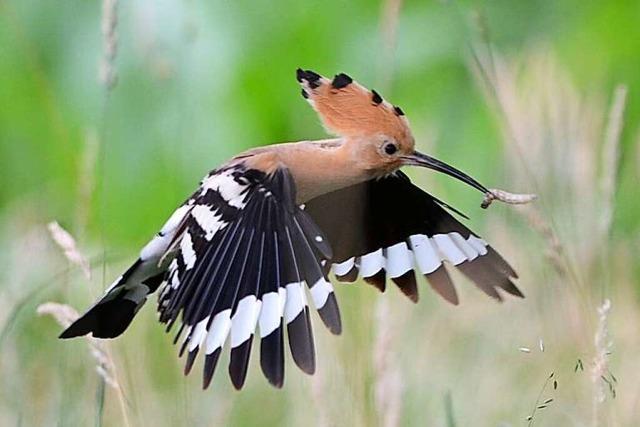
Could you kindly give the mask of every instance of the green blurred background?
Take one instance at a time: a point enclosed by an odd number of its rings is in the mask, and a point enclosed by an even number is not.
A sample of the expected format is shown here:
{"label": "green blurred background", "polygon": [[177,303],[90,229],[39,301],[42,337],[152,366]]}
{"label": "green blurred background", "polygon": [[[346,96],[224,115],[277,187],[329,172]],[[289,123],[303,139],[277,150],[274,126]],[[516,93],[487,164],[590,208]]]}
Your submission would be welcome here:
{"label": "green blurred background", "polygon": [[[120,2],[117,8],[117,53],[113,62],[118,84],[110,91],[97,79],[103,50],[100,1],[0,0],[0,347],[0,425],[408,425],[525,425],[548,374],[560,376],[558,389],[542,393],[554,401],[534,414],[535,425],[633,425],[640,410],[640,382],[634,362],[640,357],[639,300],[640,199],[638,191],[640,95],[640,3],[636,1],[336,1],[222,1],[174,0]],[[82,309],[121,271],[206,172],[243,149],[276,142],[323,138],[325,134],[314,113],[303,100],[293,73],[301,66],[329,76],[344,71],[404,109],[412,124],[420,149],[462,168],[489,186],[539,194],[541,200],[530,211],[499,205],[482,212],[478,195],[447,178],[420,171],[410,173],[417,182],[473,217],[470,224],[515,263],[527,299],[496,304],[458,277],[464,302],[452,308],[422,285],[422,302],[414,306],[391,288],[382,296],[366,285],[338,285],[345,330],[341,337],[332,337],[317,323],[318,373],[313,379],[298,372],[290,361],[284,390],[270,388],[253,362],[245,391],[232,391],[222,362],[211,390],[200,392],[198,372],[185,379],[169,338],[154,321],[153,299],[125,336],[109,345],[122,392],[102,383],[85,342],[56,341],[60,327],[49,317],[37,317],[36,306],[49,299]],[[54,219],[71,232],[92,263],[91,281],[69,264],[48,235],[45,225]],[[593,339],[604,323],[595,310],[606,297],[612,300],[610,365],[617,397],[595,372],[602,373]],[[618,84],[627,88],[620,137],[608,137],[617,117],[609,112]],[[586,370],[573,372],[579,358]],[[596,395],[605,384],[604,402]]]}

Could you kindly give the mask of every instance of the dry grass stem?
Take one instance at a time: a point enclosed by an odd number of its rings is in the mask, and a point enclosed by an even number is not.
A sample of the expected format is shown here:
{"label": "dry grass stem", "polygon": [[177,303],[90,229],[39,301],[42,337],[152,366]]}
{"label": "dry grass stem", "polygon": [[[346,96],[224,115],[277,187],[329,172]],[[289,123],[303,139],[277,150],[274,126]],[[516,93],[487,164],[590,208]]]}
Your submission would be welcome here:
{"label": "dry grass stem", "polygon": [[399,426],[401,417],[403,388],[403,382],[399,368],[391,350],[394,348],[393,338],[394,330],[390,307],[387,299],[380,299],[376,313],[377,335],[373,350],[374,358],[375,390],[375,398],[376,408],[378,412],[381,426],[386,427]]}
{"label": "dry grass stem", "polygon": [[380,90],[387,92],[393,77],[393,71],[394,57],[397,40],[397,30],[399,17],[402,6],[402,0],[386,0],[383,5],[383,9],[381,15],[380,32],[383,45],[381,59],[379,63]]}
{"label": "dry grass stem", "polygon": [[[581,275],[583,270],[577,266],[584,261],[592,261],[599,248],[594,239],[565,249],[556,231],[562,228],[566,242],[576,242],[592,233],[597,220],[593,206],[596,202],[593,188],[597,179],[595,150],[601,137],[602,110],[599,103],[583,98],[573,86],[569,77],[558,65],[546,49],[540,49],[526,56],[524,60],[508,62],[491,50],[491,46],[487,43],[487,53],[483,55],[473,49],[474,70],[488,100],[495,108],[503,131],[508,159],[506,164],[511,166],[510,179],[516,185],[534,188],[537,194],[543,194],[539,209],[522,210],[531,224],[549,243],[547,257],[556,271],[566,278],[576,292],[585,288],[585,281]],[[581,221],[573,220],[577,215]]]}
{"label": "dry grass stem", "polygon": [[[609,333],[608,321],[611,309],[611,303],[609,299],[605,299],[601,305],[597,308],[598,316],[598,325],[594,339],[595,350],[595,354],[591,371],[591,377],[594,389],[593,396],[593,405],[594,425],[600,425],[602,420],[603,415],[600,410],[601,405],[605,402],[607,389],[615,398],[615,390],[613,383],[617,380],[610,374],[609,365],[609,355],[611,354],[612,342]],[[609,380],[610,376],[614,380]]]}
{"label": "dry grass stem", "polygon": [[[378,413],[379,425],[386,427],[392,427],[400,425],[402,406],[403,382],[398,364],[392,353],[395,329],[392,325],[394,317],[388,299],[381,299],[376,310],[376,338],[373,349],[374,361],[373,365],[375,382],[374,387],[375,407]],[[381,81],[381,89],[388,93],[394,72],[393,64],[397,40],[397,28],[403,0],[385,0],[381,14],[380,23],[382,44],[381,61],[379,65],[379,74]]]}
{"label": "dry grass stem", "polygon": [[81,268],[87,280],[91,280],[91,275],[90,264],[87,257],[82,254],[79,250],[76,242],[69,232],[64,229],[55,221],[53,221],[47,226],[51,236],[57,245],[62,249],[65,256],[71,263]]}
{"label": "dry grass stem", "polygon": [[[119,385],[115,373],[115,365],[101,342],[94,338],[87,336],[87,340],[91,354],[96,362],[96,372],[104,379],[105,383],[114,388],[119,390]],[[37,306],[37,315],[50,315],[57,321],[59,325],[66,329],[70,325],[80,316],[75,309],[68,305],[51,302],[47,302]]]}
{"label": "dry grass stem", "polygon": [[528,421],[528,427],[532,427],[534,425],[536,413],[541,410],[545,409],[553,402],[554,398],[548,398],[543,401],[542,402],[542,398],[548,386],[552,379],[553,391],[557,390],[557,380],[554,379],[555,374],[553,371],[546,379],[541,389],[540,390],[536,400],[534,406],[530,415],[526,417],[526,421]]}
{"label": "dry grass stem", "polygon": [[623,85],[618,85],[615,90],[606,128],[604,144],[602,154],[601,186],[603,203],[602,205],[601,228],[602,233],[605,237],[609,235],[611,228],[613,216],[617,180],[619,169],[620,145],[620,139],[623,127],[623,122],[627,91],[627,87]]}
{"label": "dry grass stem", "polygon": [[491,203],[495,200],[508,204],[518,205],[523,204],[527,204],[537,199],[537,195],[533,194],[525,194],[511,193],[503,190],[497,189],[489,189],[489,192],[485,194],[481,207],[485,209],[489,207]]}
{"label": "dry grass stem", "polygon": [[316,409],[314,422],[316,427],[327,427],[332,425],[327,418],[327,412],[326,403],[327,389],[324,376],[320,374],[311,377],[311,398]]}
{"label": "dry grass stem", "polygon": [[95,170],[97,163],[99,148],[99,141],[97,133],[94,129],[89,129],[86,133],[83,154],[81,159],[80,172],[78,178],[78,201],[76,209],[76,234],[81,240],[86,229],[89,218],[91,202],[95,188]]}
{"label": "dry grass stem", "polygon": [[[104,381],[108,385],[113,388],[116,392],[123,419],[123,424],[128,427],[131,425],[129,421],[127,407],[123,391],[118,378],[115,364],[105,344],[99,340],[89,336],[85,337],[89,347],[90,353],[96,362],[96,372]],[[38,315],[50,315],[64,328],[68,327],[74,321],[79,317],[78,312],[72,307],[68,305],[51,302],[47,302],[38,306],[36,311]]]}
{"label": "dry grass stem", "polygon": [[541,214],[535,209],[526,209],[523,213],[528,223],[544,238],[547,243],[547,249],[545,252],[545,256],[557,272],[562,276],[566,276],[568,272],[565,265],[564,256],[565,250],[561,241],[548,222],[544,220]]}
{"label": "dry grass stem", "polygon": [[117,80],[117,72],[114,63],[117,53],[118,46],[117,31],[116,33],[118,19],[117,14],[118,0],[102,0],[102,11],[101,28],[103,40],[103,52],[100,64],[99,73],[99,80],[106,88],[108,92],[115,87]]}

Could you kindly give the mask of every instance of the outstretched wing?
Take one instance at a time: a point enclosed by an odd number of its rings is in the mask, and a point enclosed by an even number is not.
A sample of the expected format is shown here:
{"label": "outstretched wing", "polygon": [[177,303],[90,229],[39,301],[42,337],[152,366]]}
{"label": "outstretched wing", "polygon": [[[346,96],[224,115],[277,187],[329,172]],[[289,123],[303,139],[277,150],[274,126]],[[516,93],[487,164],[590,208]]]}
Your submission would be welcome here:
{"label": "outstretched wing", "polygon": [[488,244],[453,217],[445,208],[453,209],[411,183],[408,177],[401,171],[392,175],[356,185],[315,198],[306,204],[305,209],[328,237],[333,249],[333,270],[338,280],[346,282],[355,281],[358,276],[384,291],[387,277],[395,282],[406,295],[417,302],[418,294],[414,270],[426,276],[431,286],[448,301],[454,304],[458,303],[457,293],[443,263],[450,263],[460,270],[488,295],[498,300],[503,299],[497,289],[501,289],[513,295],[523,296],[511,279],[518,276],[508,263]]}
{"label": "outstretched wing", "polygon": [[341,326],[339,312],[333,289],[320,266],[333,256],[327,239],[305,212],[295,205],[295,186],[289,171],[281,167],[270,173],[250,169],[241,162],[213,172],[203,180],[201,188],[192,198],[191,207],[172,246],[175,256],[169,266],[165,283],[159,296],[158,309],[161,321],[167,324],[168,332],[176,322],[180,324],[176,341],[183,337],[180,354],[187,353],[185,373],[189,372],[199,351],[205,355],[203,383],[205,388],[209,385],[225,341],[230,340],[231,352],[229,373],[235,388],[241,388],[245,380],[254,332],[258,325],[261,342],[261,364],[264,374],[273,385],[282,386],[284,377],[284,325],[287,330],[290,350],[295,362],[304,372],[313,373],[315,369],[315,353],[305,287],[309,288],[312,300],[323,321],[333,333],[340,334]]}

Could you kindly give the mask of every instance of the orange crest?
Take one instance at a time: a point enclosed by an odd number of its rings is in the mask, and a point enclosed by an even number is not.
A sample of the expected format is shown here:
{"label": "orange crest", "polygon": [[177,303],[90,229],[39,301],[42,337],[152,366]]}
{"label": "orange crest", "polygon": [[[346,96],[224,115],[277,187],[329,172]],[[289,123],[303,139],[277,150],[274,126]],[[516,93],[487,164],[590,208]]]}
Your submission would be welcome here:
{"label": "orange crest", "polygon": [[343,73],[336,75],[332,81],[312,71],[297,69],[297,79],[302,87],[302,94],[318,113],[327,131],[340,136],[349,137],[364,137],[382,134],[392,137],[401,143],[414,144],[408,121],[401,109],[387,102],[374,90],[368,90]]}

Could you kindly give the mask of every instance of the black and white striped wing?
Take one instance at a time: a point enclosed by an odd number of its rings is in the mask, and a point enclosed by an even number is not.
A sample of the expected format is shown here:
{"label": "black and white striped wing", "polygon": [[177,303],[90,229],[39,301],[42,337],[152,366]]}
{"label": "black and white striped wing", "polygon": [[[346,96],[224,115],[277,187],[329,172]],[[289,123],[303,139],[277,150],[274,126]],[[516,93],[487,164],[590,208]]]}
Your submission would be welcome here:
{"label": "black and white striped wing", "polygon": [[204,179],[200,189],[189,203],[191,207],[181,226],[181,231],[173,244],[175,255],[169,266],[165,282],[159,297],[158,307],[161,322],[167,323],[167,331],[176,323],[180,324],[176,342],[182,337],[180,354],[187,353],[185,373],[189,372],[198,353],[204,354],[204,388],[209,385],[225,342],[230,341],[231,353],[229,373],[235,388],[241,388],[246,376],[253,336],[257,327],[261,340],[261,367],[268,380],[277,387],[282,386],[284,377],[284,329],[286,325],[290,350],[295,362],[304,372],[313,373],[315,369],[315,353],[307,299],[307,288],[322,320],[334,334],[340,333],[341,327],[339,311],[332,286],[323,273],[321,265],[332,257],[331,249],[323,234],[305,212],[295,205],[295,187],[289,171],[281,168],[270,174],[247,168],[240,164],[213,172]]}
{"label": "black and white striped wing", "polygon": [[351,283],[359,276],[381,290],[385,289],[386,278],[393,280],[408,297],[417,302],[418,292],[414,270],[426,276],[431,286],[448,301],[454,304],[458,304],[458,295],[443,263],[453,264],[475,283],[485,293],[498,300],[502,298],[497,288],[517,296],[523,296],[511,279],[517,277],[516,273],[502,257],[488,244],[453,217],[445,208],[453,209],[412,184],[407,176],[400,171],[393,175],[359,184],[318,197],[308,202],[304,208],[328,237],[333,249],[332,269],[338,280]]}

